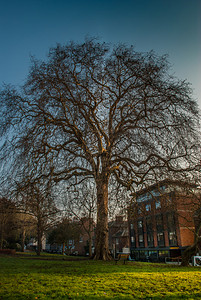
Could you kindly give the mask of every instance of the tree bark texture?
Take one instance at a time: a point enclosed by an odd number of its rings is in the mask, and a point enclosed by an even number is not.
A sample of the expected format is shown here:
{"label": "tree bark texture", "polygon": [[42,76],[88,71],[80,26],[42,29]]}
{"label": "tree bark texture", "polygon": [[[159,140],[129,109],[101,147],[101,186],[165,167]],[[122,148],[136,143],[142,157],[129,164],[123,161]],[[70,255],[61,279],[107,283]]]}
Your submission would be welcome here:
{"label": "tree bark texture", "polygon": [[104,178],[101,180],[97,180],[97,220],[96,235],[95,254],[94,259],[101,260],[107,260],[111,259],[109,252],[108,241],[108,181],[107,177],[105,180]]}

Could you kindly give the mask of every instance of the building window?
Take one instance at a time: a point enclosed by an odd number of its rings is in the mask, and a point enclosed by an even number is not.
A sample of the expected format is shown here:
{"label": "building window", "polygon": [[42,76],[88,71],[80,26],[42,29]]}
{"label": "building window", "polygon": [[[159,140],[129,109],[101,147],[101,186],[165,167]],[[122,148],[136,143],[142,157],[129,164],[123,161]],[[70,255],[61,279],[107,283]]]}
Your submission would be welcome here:
{"label": "building window", "polygon": [[135,240],[134,236],[131,236],[131,247],[135,247]]}
{"label": "building window", "polygon": [[150,216],[146,218],[146,228],[147,232],[152,232],[153,230],[152,224],[152,220]]}
{"label": "building window", "polygon": [[170,232],[174,232],[176,230],[175,219],[174,213],[167,213],[167,223],[168,231]]}
{"label": "building window", "polygon": [[119,243],[119,239],[117,237],[116,239],[116,245],[120,244]]}
{"label": "building window", "polygon": [[159,246],[163,246],[165,245],[164,236],[163,230],[164,232],[163,225],[163,217],[161,213],[160,215],[156,215],[156,222],[157,236],[158,246],[161,247]]}
{"label": "building window", "polygon": [[139,247],[144,247],[144,238],[143,234],[140,234],[138,235]]}
{"label": "building window", "polygon": [[153,233],[152,232],[148,232],[147,235],[147,239],[148,247],[153,247],[154,246],[154,242]]}
{"label": "building window", "polygon": [[79,241],[80,243],[83,242],[83,237],[81,235]]}
{"label": "building window", "polygon": [[145,207],[145,209],[147,212],[151,211],[151,204],[147,204]]}
{"label": "building window", "polygon": [[172,246],[177,246],[177,238],[176,233],[174,230],[173,232],[169,232],[169,245]]}
{"label": "building window", "polygon": [[156,215],[156,228],[158,232],[163,232],[163,217],[160,213],[160,215]]}
{"label": "building window", "polygon": [[137,209],[138,215],[142,214],[142,206],[140,205],[139,204]]}
{"label": "building window", "polygon": [[138,233],[139,235],[143,235],[143,221],[141,220],[140,219],[137,223],[138,229]]}
{"label": "building window", "polygon": [[165,242],[164,244],[164,233],[163,232],[159,232],[158,234],[157,232],[157,239],[159,248],[160,247],[164,246]]}
{"label": "building window", "polygon": [[153,247],[154,245],[153,231],[152,220],[150,216],[149,215],[146,219],[146,223],[147,239],[148,247]]}
{"label": "building window", "polygon": [[161,208],[161,204],[160,200],[157,200],[155,203],[155,207],[156,209],[160,209]]}
{"label": "building window", "polygon": [[135,235],[134,225],[132,224],[130,224],[130,229],[131,227],[130,231],[131,241],[131,246],[134,247],[135,247],[135,237],[134,239]]}
{"label": "building window", "polygon": [[164,257],[168,256],[169,252],[168,250],[160,250],[159,252],[159,256],[166,256]]}
{"label": "building window", "polygon": [[143,227],[143,222],[144,221],[140,220],[138,222],[138,229],[142,229]]}

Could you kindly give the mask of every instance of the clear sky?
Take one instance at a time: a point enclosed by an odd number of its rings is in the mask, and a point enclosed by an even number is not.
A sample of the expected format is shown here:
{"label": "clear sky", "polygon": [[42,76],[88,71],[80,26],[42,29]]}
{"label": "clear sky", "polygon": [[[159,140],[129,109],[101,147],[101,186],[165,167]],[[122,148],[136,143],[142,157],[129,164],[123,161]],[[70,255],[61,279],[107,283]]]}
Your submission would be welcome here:
{"label": "clear sky", "polygon": [[181,79],[186,79],[191,83],[194,90],[194,94],[201,108],[201,0],[81,0],[0,0],[0,84],[4,83],[10,83],[15,85],[22,84],[28,73],[30,62],[30,55],[34,55],[38,58],[44,59],[50,47],[54,46],[58,43],[64,44],[70,40],[83,41],[86,36],[94,36],[99,37],[102,41],[114,43],[122,42],[130,45],[134,45],[137,51],[149,51],[153,49],[157,54],[168,54],[170,63],[172,64],[172,72]]}

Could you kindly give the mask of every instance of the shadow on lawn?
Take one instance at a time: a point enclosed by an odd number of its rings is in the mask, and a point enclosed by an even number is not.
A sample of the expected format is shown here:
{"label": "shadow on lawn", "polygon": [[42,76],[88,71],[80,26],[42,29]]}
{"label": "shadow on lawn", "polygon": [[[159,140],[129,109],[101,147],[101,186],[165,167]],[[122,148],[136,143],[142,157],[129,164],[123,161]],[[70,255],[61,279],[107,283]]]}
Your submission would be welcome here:
{"label": "shadow on lawn", "polygon": [[[130,262],[129,261],[124,264],[121,262],[115,263],[115,261],[111,261],[107,262],[91,260],[85,257],[74,257],[47,255],[39,257],[32,255],[20,255],[13,256],[0,256],[2,264],[2,268],[6,270],[11,274],[15,274],[19,271],[22,272],[46,274],[71,274],[75,276],[87,275],[125,273],[149,273],[190,272],[197,272],[201,273],[201,268],[191,267],[172,266],[164,264],[154,263]],[[3,262],[5,259],[5,265]]]}

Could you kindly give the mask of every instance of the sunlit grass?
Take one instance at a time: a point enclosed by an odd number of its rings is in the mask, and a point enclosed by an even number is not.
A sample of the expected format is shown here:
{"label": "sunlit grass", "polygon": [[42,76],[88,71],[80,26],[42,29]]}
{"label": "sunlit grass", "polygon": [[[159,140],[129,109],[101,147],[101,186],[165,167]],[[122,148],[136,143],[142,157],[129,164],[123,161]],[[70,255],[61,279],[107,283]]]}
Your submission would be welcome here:
{"label": "sunlit grass", "polygon": [[186,268],[156,264],[128,262],[125,266],[120,261],[117,265],[113,262],[98,262],[89,260],[69,261],[60,255],[56,256],[42,256],[42,259],[30,258],[26,256],[18,257],[0,256],[0,299],[100,299],[201,299],[201,269],[190,267]]}

